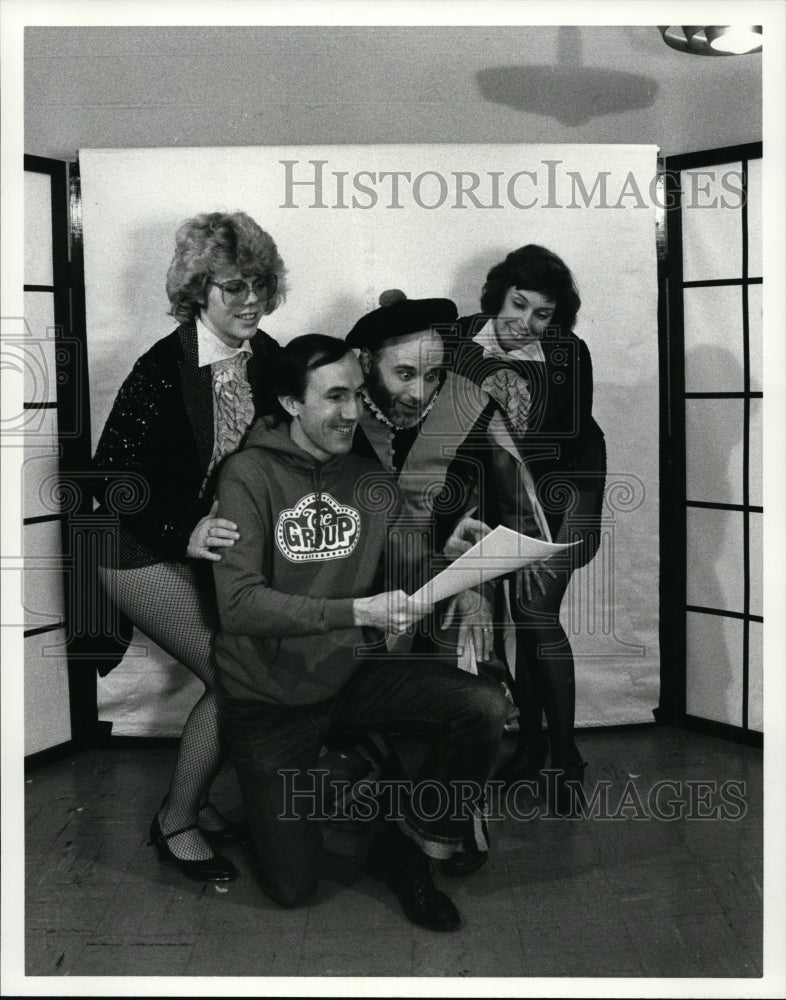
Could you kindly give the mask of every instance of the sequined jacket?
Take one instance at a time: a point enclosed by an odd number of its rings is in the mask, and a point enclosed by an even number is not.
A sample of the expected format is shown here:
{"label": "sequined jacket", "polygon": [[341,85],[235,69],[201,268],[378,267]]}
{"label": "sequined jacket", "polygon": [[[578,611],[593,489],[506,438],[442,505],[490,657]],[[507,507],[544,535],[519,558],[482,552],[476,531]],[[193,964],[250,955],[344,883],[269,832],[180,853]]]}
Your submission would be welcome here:
{"label": "sequined jacket", "polygon": [[[215,469],[204,489],[203,485],[214,447],[213,390],[210,365],[199,368],[196,327],[189,321],[158,342],[139,358],[119,391],[99,441],[93,463],[95,495],[103,512],[118,517],[122,530],[118,549],[111,561],[120,568],[148,565],[158,561],[185,561],[189,537],[198,520],[207,513],[212,503]],[[270,336],[258,330],[251,339],[252,354],[247,369],[257,415],[273,412],[275,400],[267,378],[270,358],[281,348]]]}

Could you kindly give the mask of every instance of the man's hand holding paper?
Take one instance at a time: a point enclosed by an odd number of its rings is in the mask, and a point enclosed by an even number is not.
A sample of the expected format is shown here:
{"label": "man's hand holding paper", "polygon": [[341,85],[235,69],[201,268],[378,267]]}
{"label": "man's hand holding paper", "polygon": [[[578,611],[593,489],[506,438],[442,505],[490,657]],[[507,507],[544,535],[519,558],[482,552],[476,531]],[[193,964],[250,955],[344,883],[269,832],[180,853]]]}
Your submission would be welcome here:
{"label": "man's hand holding paper", "polygon": [[[520,534],[506,527],[498,526],[484,535],[416,593],[412,598],[432,603],[436,603],[470,588],[477,587],[498,577],[532,564],[541,562],[556,554],[567,550],[577,543],[563,544],[552,543]],[[457,536],[458,526],[449,542]],[[484,527],[481,522],[474,522]]]}

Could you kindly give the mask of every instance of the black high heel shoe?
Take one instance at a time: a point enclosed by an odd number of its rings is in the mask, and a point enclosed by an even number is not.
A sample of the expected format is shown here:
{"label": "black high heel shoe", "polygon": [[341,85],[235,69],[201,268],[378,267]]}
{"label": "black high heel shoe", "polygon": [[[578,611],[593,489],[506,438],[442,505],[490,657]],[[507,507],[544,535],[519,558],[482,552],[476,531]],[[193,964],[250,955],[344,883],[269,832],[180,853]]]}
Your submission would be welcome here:
{"label": "black high heel shoe", "polygon": [[163,834],[157,813],[151,824],[149,844],[156,846],[160,863],[173,862],[186,876],[201,881],[224,882],[234,880],[238,874],[237,870],[231,861],[216,854],[211,859],[193,860],[177,858],[166,842],[173,837],[193,829],[198,829],[197,824],[192,824],[167,834]]}
{"label": "black high heel shoe", "polygon": [[586,798],[583,787],[584,775],[587,763],[583,758],[578,759],[566,764],[552,763],[553,770],[548,775],[546,794],[547,803],[549,810],[552,814],[569,818],[574,818],[582,814],[579,807],[586,805]]}
{"label": "black high heel shoe", "polygon": [[510,757],[494,777],[510,785],[520,781],[535,781],[539,783],[541,779],[541,771],[544,767],[547,754],[547,745],[537,748],[526,746],[518,746]]}

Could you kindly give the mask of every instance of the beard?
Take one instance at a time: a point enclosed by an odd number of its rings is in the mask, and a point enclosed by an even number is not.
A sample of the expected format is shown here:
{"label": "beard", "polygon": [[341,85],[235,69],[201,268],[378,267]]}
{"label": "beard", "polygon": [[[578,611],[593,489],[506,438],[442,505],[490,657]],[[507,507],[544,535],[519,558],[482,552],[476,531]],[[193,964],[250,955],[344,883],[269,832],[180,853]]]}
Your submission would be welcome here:
{"label": "beard", "polygon": [[418,407],[416,411],[407,406],[402,406],[397,396],[390,392],[380,377],[377,365],[372,363],[370,371],[366,374],[365,385],[367,394],[387,419],[400,428],[411,428],[417,426],[422,417],[424,407]]}

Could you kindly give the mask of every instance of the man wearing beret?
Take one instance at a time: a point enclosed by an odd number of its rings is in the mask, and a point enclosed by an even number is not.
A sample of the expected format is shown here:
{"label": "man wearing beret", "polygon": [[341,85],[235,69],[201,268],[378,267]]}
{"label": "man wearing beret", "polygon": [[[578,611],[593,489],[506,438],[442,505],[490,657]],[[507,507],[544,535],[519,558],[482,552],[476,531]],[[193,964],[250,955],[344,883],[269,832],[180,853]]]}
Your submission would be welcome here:
{"label": "man wearing beret", "polygon": [[[489,400],[473,381],[451,370],[457,308],[446,298],[410,299],[396,289],[380,296],[380,307],[360,318],[345,340],[358,350],[364,374],[363,406],[352,449],[358,454],[373,458],[395,474],[400,496],[389,533],[388,586],[413,593],[443,567],[447,539],[452,550],[467,549],[489,529],[471,514],[485,507],[483,492],[493,480],[486,465],[494,451],[488,448]],[[482,592],[469,591],[455,599],[451,614],[465,623],[459,638],[459,665],[474,672],[494,659],[490,586]],[[485,824],[478,815],[460,850],[441,865],[444,872],[455,875],[469,874],[483,865],[489,855]],[[429,636],[415,636],[413,651],[456,661],[455,633],[451,640],[431,619]]]}
{"label": "man wearing beret", "polygon": [[358,348],[365,379],[362,411],[352,450],[377,460],[396,475],[401,498],[396,515],[396,526],[403,529],[392,533],[398,550],[394,566],[399,575],[397,585],[413,593],[443,565],[439,557],[449,535],[457,528],[467,540],[467,548],[486,530],[484,525],[468,516],[477,504],[477,489],[480,478],[477,451],[481,439],[476,423],[484,404],[481,394],[449,370],[450,343],[458,313],[455,304],[447,298],[409,299],[395,289],[380,296],[381,307],[360,318],[346,339],[351,347]]}

